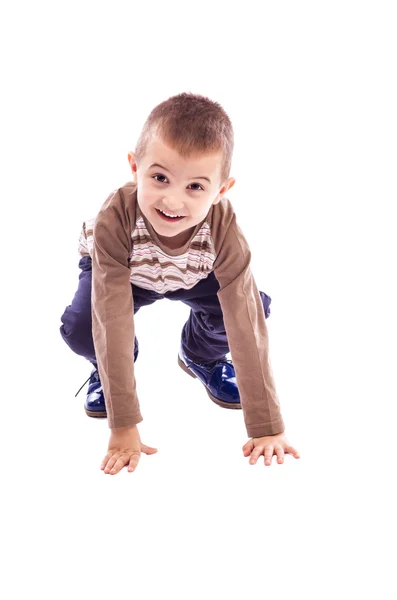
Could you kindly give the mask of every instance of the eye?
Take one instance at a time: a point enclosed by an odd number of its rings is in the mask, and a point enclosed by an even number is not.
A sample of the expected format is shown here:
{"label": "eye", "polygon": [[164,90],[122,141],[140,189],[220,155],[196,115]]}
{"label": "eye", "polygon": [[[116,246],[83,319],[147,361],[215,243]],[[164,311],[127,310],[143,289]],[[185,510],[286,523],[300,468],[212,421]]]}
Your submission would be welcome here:
{"label": "eye", "polygon": [[[155,174],[152,178],[160,183],[166,183],[163,181],[156,178],[159,178],[167,179],[164,175],[160,174]],[[192,191],[204,191],[204,189],[201,185],[197,183],[190,184],[190,186],[198,186],[199,189],[192,189]]]}
{"label": "eye", "polygon": [[[189,185],[194,185],[199,186],[199,189],[200,187],[203,192],[204,190],[204,189],[200,184],[194,183]],[[201,191],[196,189],[194,190],[192,191]]]}
{"label": "eye", "polygon": [[[153,176],[153,180],[154,178],[157,182],[158,180],[157,181],[156,177],[162,177],[166,179],[166,177],[165,176],[160,174],[157,174]],[[160,183],[163,183],[161,180]]]}

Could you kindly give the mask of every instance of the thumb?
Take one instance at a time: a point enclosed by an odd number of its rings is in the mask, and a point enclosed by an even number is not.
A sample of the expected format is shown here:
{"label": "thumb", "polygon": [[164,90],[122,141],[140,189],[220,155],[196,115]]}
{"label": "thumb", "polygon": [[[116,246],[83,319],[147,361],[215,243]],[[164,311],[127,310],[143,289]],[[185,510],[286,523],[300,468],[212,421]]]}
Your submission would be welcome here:
{"label": "thumb", "polygon": [[141,449],[144,453],[149,454],[153,454],[157,452],[158,450],[157,448],[151,447],[144,444],[142,444],[141,447]]}
{"label": "thumb", "polygon": [[251,439],[243,446],[243,450],[244,456],[246,456],[251,453],[254,447],[254,443],[252,439]]}

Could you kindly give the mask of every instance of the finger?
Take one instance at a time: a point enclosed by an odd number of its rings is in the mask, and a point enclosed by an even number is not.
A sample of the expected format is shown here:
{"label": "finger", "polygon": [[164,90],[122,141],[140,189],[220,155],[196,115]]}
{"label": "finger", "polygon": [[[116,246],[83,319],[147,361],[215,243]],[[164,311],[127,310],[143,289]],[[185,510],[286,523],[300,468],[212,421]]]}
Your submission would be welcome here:
{"label": "finger", "polygon": [[130,458],[129,462],[128,471],[130,472],[134,471],[140,459],[140,454],[138,453],[134,453]]}
{"label": "finger", "polygon": [[255,447],[251,455],[250,461],[250,464],[255,464],[260,455],[263,453],[264,447],[262,446],[259,446]]}
{"label": "finger", "polygon": [[275,451],[277,455],[277,463],[282,464],[284,461],[284,451],[282,447],[283,446],[277,446],[275,449]]}
{"label": "finger", "polygon": [[293,447],[289,445],[285,447],[285,452],[290,454],[294,455],[295,458],[300,458],[300,455],[298,451]]}
{"label": "finger", "polygon": [[252,440],[251,440],[245,444],[244,445],[242,448],[244,455],[244,456],[248,456],[252,451],[254,447],[254,444]]}
{"label": "finger", "polygon": [[110,474],[115,474],[119,472],[124,466],[127,462],[128,464],[128,459],[126,454],[122,454],[122,455],[118,457],[117,461],[114,464],[110,471]]}
{"label": "finger", "polygon": [[109,473],[118,459],[120,455],[119,451],[118,453],[114,453],[109,459],[105,467],[104,473]]}
{"label": "finger", "polygon": [[152,454],[157,452],[158,450],[157,448],[146,446],[148,445],[142,444],[141,445],[141,451],[145,452],[147,454]]}
{"label": "finger", "polygon": [[265,448],[264,457],[265,465],[271,465],[274,450],[274,446],[272,445],[267,445]]}
{"label": "finger", "polygon": [[108,461],[112,454],[111,452],[108,452],[104,458],[101,464],[101,469],[104,469]]}

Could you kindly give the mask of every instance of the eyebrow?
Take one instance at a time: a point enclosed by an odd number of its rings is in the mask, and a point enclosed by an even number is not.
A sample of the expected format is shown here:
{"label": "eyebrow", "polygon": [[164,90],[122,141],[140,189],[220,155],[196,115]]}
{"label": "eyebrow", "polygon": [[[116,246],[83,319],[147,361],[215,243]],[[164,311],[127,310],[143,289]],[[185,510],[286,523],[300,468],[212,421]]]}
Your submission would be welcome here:
{"label": "eyebrow", "polygon": [[[170,170],[163,166],[157,163],[153,163],[155,164],[150,165],[149,169],[153,168],[154,167],[158,167],[167,171],[173,174]],[[190,179],[204,179],[208,181],[211,185],[211,181],[208,177],[204,176],[199,176],[195,177],[188,178]]]}

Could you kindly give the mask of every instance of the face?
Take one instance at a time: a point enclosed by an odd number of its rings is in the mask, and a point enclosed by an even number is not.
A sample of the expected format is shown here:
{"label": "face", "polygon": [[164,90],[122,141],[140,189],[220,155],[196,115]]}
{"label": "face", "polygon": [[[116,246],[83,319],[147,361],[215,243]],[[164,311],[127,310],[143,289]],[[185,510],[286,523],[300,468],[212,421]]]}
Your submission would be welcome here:
{"label": "face", "polygon": [[[143,159],[137,165],[133,151],[128,154],[128,158],[137,188],[137,200],[142,213],[151,224],[158,235],[166,244],[177,246],[184,244],[189,238],[194,227],[205,219],[212,205],[218,203],[222,197],[234,184],[235,180],[231,178],[222,183],[220,179],[220,173],[222,161],[222,154],[203,155],[195,158],[184,159],[159,137],[154,137],[149,146]],[[178,217],[166,217],[161,211]]]}

